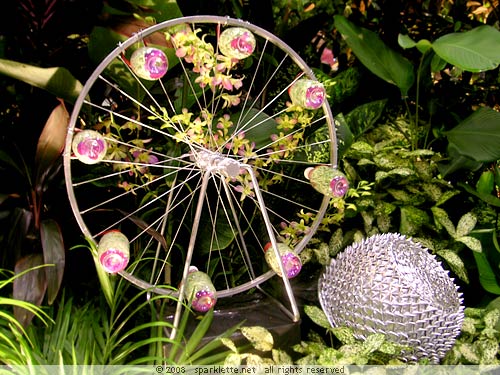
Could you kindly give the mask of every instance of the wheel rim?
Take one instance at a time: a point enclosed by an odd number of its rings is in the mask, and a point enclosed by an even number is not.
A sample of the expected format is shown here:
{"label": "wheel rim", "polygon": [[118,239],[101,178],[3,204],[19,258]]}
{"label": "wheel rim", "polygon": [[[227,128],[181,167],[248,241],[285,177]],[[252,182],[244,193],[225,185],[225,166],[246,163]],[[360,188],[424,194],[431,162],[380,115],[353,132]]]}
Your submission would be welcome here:
{"label": "wheel rim", "polygon": [[[245,157],[231,150],[237,135],[243,132],[260,136],[260,128],[286,118],[286,106],[278,103],[287,100],[291,83],[277,84],[280,69],[293,67],[301,76],[291,77],[292,82],[302,77],[314,80],[314,75],[297,53],[275,36],[263,29],[243,21],[213,16],[195,16],[169,21],[150,27],[121,44],[102,61],[86,83],[72,113],[64,155],[64,167],[69,199],[79,226],[83,233],[95,246],[104,232],[126,225],[138,227],[139,234],[129,235],[131,245],[141,238],[141,251],[130,254],[132,264],[125,270],[119,272],[123,277],[137,286],[162,294],[172,294],[171,290],[159,286],[166,284],[158,277],[168,269],[182,267],[182,263],[170,261],[179,244],[187,244],[180,231],[165,235],[165,228],[174,216],[185,211],[186,216],[179,220],[179,228],[188,225],[187,214],[195,204],[203,175],[210,173],[210,190],[202,209],[209,215],[199,217],[204,220],[196,237],[209,233],[203,229],[212,226],[210,253],[219,256],[203,260],[212,276],[225,278],[228,271],[233,278],[235,270],[225,268],[220,253],[227,248],[221,248],[219,235],[212,232],[221,232],[217,219],[221,215],[234,238],[227,240],[234,248],[251,245],[252,251],[245,249],[240,256],[240,267],[249,269],[246,279],[217,289],[217,297],[225,297],[240,293],[259,285],[276,274],[265,265],[254,268],[253,263],[263,263],[263,254],[256,256],[255,248],[263,247],[263,234],[254,228],[264,224],[246,204],[255,206],[254,210],[263,209],[252,195],[251,182],[245,181],[238,185],[233,180],[244,180],[249,173],[239,173],[246,166],[254,170],[260,184],[252,189],[262,191],[267,203],[265,209],[272,222],[274,236],[287,242],[286,229],[300,222],[297,216],[283,217],[283,212],[305,210],[315,214],[315,220],[307,224],[307,230],[292,241],[291,245],[298,254],[302,251],[315,233],[331,199],[315,192],[296,170],[317,165],[336,166],[335,127],[327,100],[314,112],[311,126],[318,130],[323,123],[327,129],[326,138],[317,143],[327,145],[329,159],[316,162],[300,159],[296,154],[316,144],[298,143],[291,159],[278,157],[271,163],[258,166],[258,161],[283,153],[277,148],[284,139],[284,135],[253,149],[255,156]],[[172,132],[166,125],[165,118],[160,116],[162,107],[156,98],[160,97],[170,104],[168,119],[183,113],[165,86],[173,81],[168,73],[154,84],[162,86],[159,94],[136,77],[142,98],[152,107],[148,107],[128,90],[116,86],[116,81],[107,75],[110,66],[121,63],[126,72],[126,53],[150,35],[167,30],[171,31],[181,25],[199,26],[214,35],[217,50],[217,28],[241,27],[251,31],[257,39],[258,54],[253,57],[254,72],[243,79],[247,87],[258,87],[257,80],[266,68],[265,59],[278,56],[277,65],[268,70],[269,81],[260,85],[261,91],[239,91],[241,112],[234,108],[226,110],[236,119],[234,127],[221,145],[214,141],[217,127],[209,126],[203,133],[210,141],[203,145],[203,139],[179,138],[179,133],[186,133],[187,128],[180,126]],[[113,149],[125,148],[124,154],[133,155],[132,148],[139,154],[137,160],[109,159],[110,149],[104,159],[91,169],[76,159],[72,147],[73,139],[80,129],[94,129],[98,126]],[[120,132],[140,126],[144,133],[163,138],[182,149],[172,156],[155,143],[136,145],[131,137],[123,139],[105,131],[106,121],[118,126]],[[225,114],[217,95],[206,89],[199,95],[200,89],[189,80],[184,86],[195,100],[190,109],[195,116],[207,108],[210,115]],[[105,220],[106,225],[95,226],[92,215],[106,215],[122,206],[122,200],[130,205],[113,219]],[[318,207],[313,209],[306,203],[308,199],[293,202],[287,196],[289,187],[294,184],[298,186],[291,195],[303,190]],[[192,66],[180,57],[175,67],[176,75],[188,77]],[[267,187],[263,181],[274,178],[286,180],[287,190],[282,192],[270,183]],[[113,191],[111,195],[103,194],[103,198],[85,199],[85,195],[97,192],[101,185]],[[115,97],[92,103],[94,91],[107,91]],[[122,105],[136,106],[141,116],[149,116],[152,120],[132,117]],[[141,183],[138,188],[123,186],[131,174],[138,176]],[[149,177],[154,182],[145,182],[144,175],[154,168],[163,169],[164,175]],[[140,262],[148,261],[152,277],[146,278],[139,272]],[[269,101],[262,100],[274,84],[279,94]],[[129,201],[135,201],[131,195],[141,195],[140,205],[133,207]],[[173,276],[167,284],[178,286],[181,280]],[[107,186],[109,182],[121,181],[121,188]],[[301,135],[298,130],[290,130],[285,136]],[[122,102],[113,110],[115,98],[121,96]],[[281,172],[279,164],[286,166],[291,174]],[[138,140],[146,141],[146,135],[138,131]],[[280,206],[294,206],[291,210],[282,211]],[[222,268],[210,267],[210,263],[220,263]],[[156,212],[162,207],[167,207],[162,215]],[[217,94],[232,92],[221,88]],[[242,199],[245,189],[249,190],[249,195]],[[220,243],[214,251],[213,241]],[[195,251],[194,262],[200,259]],[[89,170],[95,174],[88,178]],[[160,216],[154,218],[150,211]],[[166,243],[161,238],[172,240]]]}

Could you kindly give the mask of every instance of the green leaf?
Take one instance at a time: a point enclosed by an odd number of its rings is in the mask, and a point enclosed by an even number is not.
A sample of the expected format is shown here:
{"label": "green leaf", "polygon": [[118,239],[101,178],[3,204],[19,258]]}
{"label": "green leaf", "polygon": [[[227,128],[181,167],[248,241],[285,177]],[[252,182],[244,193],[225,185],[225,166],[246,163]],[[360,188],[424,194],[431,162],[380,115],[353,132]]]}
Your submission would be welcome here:
{"label": "green leaf", "polygon": [[453,250],[443,249],[445,250],[440,250],[436,252],[437,255],[444,259],[451,270],[457,277],[467,283],[469,283],[468,275],[463,261]]}
{"label": "green leaf", "polygon": [[[245,112],[241,119],[241,123],[237,128],[240,132],[242,129],[245,133],[245,137],[252,140],[255,144],[256,149],[258,149],[266,146],[270,144],[271,135],[277,133],[277,124],[272,118],[255,108],[252,108]],[[241,113],[237,113],[231,116],[231,119],[235,125],[235,129]]]}
{"label": "green leaf", "polygon": [[445,133],[450,143],[454,144],[459,154],[470,158],[478,162],[490,162],[500,159],[500,149],[498,145],[500,142],[500,113],[490,108],[484,107],[477,110],[451,130]]}
{"label": "green leaf", "polygon": [[492,309],[485,314],[483,319],[486,327],[489,328],[495,328],[500,319],[500,310],[496,309]]}
{"label": "green leaf", "polygon": [[383,180],[389,178],[399,178],[399,179],[415,175],[415,171],[409,168],[402,167],[400,168],[396,168],[389,171],[388,172],[384,171],[377,171],[375,175],[375,180],[378,184],[379,183]]}
{"label": "green leaf", "polygon": [[431,209],[432,213],[433,211],[434,219],[438,228],[444,227],[451,237],[454,238],[456,237],[456,233],[454,224],[452,222],[449,218],[447,213],[445,210],[438,207],[432,207]]}
{"label": "green leaf", "polygon": [[490,194],[484,194],[480,193],[475,190],[470,186],[466,184],[460,182],[457,184],[469,193],[479,198],[485,202],[491,205],[496,207],[500,207],[500,199]]}
{"label": "green leaf", "polygon": [[398,37],[398,43],[402,48],[407,49],[415,47],[417,44],[412,38],[407,35],[399,34]]}
{"label": "green leaf", "polygon": [[448,34],[439,38],[432,43],[432,47],[436,54],[448,62],[466,71],[477,72],[494,69],[500,64],[500,48],[497,47],[500,45],[500,32],[492,26],[487,25],[483,25],[466,32]]}
{"label": "green leaf", "polygon": [[236,367],[241,365],[242,361],[241,355],[237,353],[231,353],[225,358],[223,366],[227,366],[232,367]]}
{"label": "green leaf", "polygon": [[477,222],[477,219],[475,215],[470,212],[465,214],[460,218],[460,219],[457,225],[456,230],[456,236],[459,237],[467,236],[474,228]]}
{"label": "green leaf", "polygon": [[482,162],[478,162],[469,157],[465,156],[460,153],[460,149],[453,143],[449,143],[447,148],[447,152],[449,156],[450,163],[439,163],[438,166],[440,172],[444,177],[460,169],[476,170],[482,166]]}
{"label": "green leaf", "polygon": [[475,342],[481,354],[481,358],[480,363],[483,364],[488,365],[496,362],[496,357],[499,349],[499,345],[495,337],[494,339],[482,339]]}
{"label": "green leaf", "polygon": [[416,47],[423,55],[425,53],[432,48],[432,44],[427,40],[426,39],[422,39],[417,42]]}
{"label": "green leaf", "polygon": [[343,345],[353,345],[357,343],[357,341],[351,329],[347,327],[335,327],[331,328],[332,332]]}
{"label": "green leaf", "polygon": [[41,241],[43,252],[44,263],[53,266],[45,268],[45,272],[47,283],[47,289],[48,303],[52,304],[57,296],[61,285],[64,272],[65,262],[65,249],[61,230],[57,222],[51,219],[46,219],[41,221],[40,229]]}
{"label": "green leaf", "polygon": [[330,329],[331,325],[322,309],[316,306],[311,305],[307,305],[303,307],[305,313],[313,322],[321,327],[326,329]]}
{"label": "green leaf", "polygon": [[495,177],[493,171],[489,170],[487,170],[482,173],[476,184],[476,189],[479,194],[482,194],[487,195],[492,193],[495,186]]}
{"label": "green leaf", "polygon": [[480,241],[476,238],[469,236],[461,236],[463,237],[458,237],[457,236],[456,241],[460,242],[466,245],[467,247],[475,252],[481,253],[482,251],[482,246]]}
{"label": "green leaf", "polygon": [[320,69],[312,68],[315,76],[324,85],[328,99],[332,106],[332,108],[336,108],[341,103],[355,95],[359,88],[362,78],[359,68],[355,67],[348,67],[348,68],[337,73],[332,77],[322,72]]}
{"label": "green leaf", "polygon": [[334,17],[335,26],[342,35],[348,45],[363,64],[373,73],[382,79],[397,86],[400,90],[402,95],[406,96],[414,81],[414,73],[412,63],[393,50],[386,46],[376,33],[366,29],[357,26],[350,22],[344,16],[336,15]]}
{"label": "green leaf", "polygon": [[480,359],[479,354],[472,344],[468,343],[460,343],[459,347],[458,348],[460,352],[466,360],[470,363],[475,364],[479,364]]}
{"label": "green leaf", "polygon": [[[199,233],[197,243],[197,247],[203,255],[211,251],[227,249],[226,248],[231,244],[235,238],[236,234],[234,230],[234,221],[232,217],[228,218],[229,213],[223,209],[219,209],[215,213],[211,212],[207,212],[203,213],[200,222]],[[209,215],[216,215],[215,219]]]}
{"label": "green leaf", "polygon": [[400,208],[401,215],[399,232],[402,234],[410,236],[417,234],[418,230],[425,224],[429,222],[429,218],[428,214],[424,211],[416,207],[412,206],[404,206]]}
{"label": "green leaf", "polygon": [[345,120],[347,123],[354,137],[356,137],[373,127],[382,114],[385,107],[387,103],[387,99],[383,99],[363,104],[357,107],[351,111],[345,116]]}
{"label": "green leaf", "polygon": [[67,69],[61,67],[47,68],[42,68],[10,60],[0,59],[0,73],[47,91],[60,98],[72,103],[75,102],[83,87],[81,83],[76,79],[72,75]]}
{"label": "green leaf", "polygon": [[273,349],[272,352],[272,358],[275,364],[282,365],[294,365],[293,360],[289,354],[286,351],[278,349]]}
{"label": "green leaf", "polygon": [[178,361],[180,363],[186,363],[189,357],[194,354],[198,346],[202,340],[205,336],[212,323],[214,314],[213,308],[206,312],[201,321],[199,322],[185,345],[184,351]]}
{"label": "green leaf", "polygon": [[446,67],[447,62],[441,58],[436,54],[434,54],[431,61],[431,72],[438,72],[442,70]]}
{"label": "green leaf", "polygon": [[[342,113],[340,113],[334,117],[334,122],[336,130],[337,146],[337,158],[340,160],[346,152],[351,146],[354,140],[354,137]],[[328,158],[326,162],[329,163],[330,161],[330,153],[328,153]],[[326,134],[326,128],[325,131]]]}
{"label": "green leaf", "polygon": [[363,350],[364,354],[369,354],[374,352],[377,351],[386,340],[385,335],[381,333],[376,333],[374,334],[370,334],[363,343]]}
{"label": "green leaf", "polygon": [[438,206],[442,205],[443,204],[450,199],[460,193],[459,192],[458,190],[448,190],[443,193],[437,201],[435,205]]}
{"label": "green leaf", "polygon": [[495,274],[488,261],[485,254],[483,252],[479,252],[473,251],[472,254],[473,254],[478,268],[479,274],[479,280],[482,287],[488,292],[493,294],[500,295],[500,286],[497,281]]}
{"label": "green leaf", "polygon": [[273,348],[274,342],[272,334],[268,330],[263,327],[257,326],[251,327],[241,327],[240,331],[251,343],[253,347],[257,350],[262,351],[271,351]]}
{"label": "green leaf", "polygon": [[220,339],[220,341],[223,345],[229,349],[234,353],[238,353],[238,350],[235,344],[231,339],[223,337],[223,338]]}

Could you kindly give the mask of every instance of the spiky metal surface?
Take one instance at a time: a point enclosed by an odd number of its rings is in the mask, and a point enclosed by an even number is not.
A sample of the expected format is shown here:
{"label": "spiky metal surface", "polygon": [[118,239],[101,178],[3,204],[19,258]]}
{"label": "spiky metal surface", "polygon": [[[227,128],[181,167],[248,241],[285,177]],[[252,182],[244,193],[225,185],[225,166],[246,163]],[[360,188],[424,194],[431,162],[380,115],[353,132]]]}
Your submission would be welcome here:
{"label": "spiky metal surface", "polygon": [[404,353],[403,360],[414,361],[424,357],[437,364],[453,345],[460,331],[464,316],[461,295],[457,287],[438,261],[424,247],[400,234],[390,233],[370,237],[360,242],[354,243],[333,259],[319,280],[319,297],[321,305],[331,324],[336,327],[346,326],[352,328],[356,336],[363,339],[371,333],[384,333],[389,340],[412,348]]}

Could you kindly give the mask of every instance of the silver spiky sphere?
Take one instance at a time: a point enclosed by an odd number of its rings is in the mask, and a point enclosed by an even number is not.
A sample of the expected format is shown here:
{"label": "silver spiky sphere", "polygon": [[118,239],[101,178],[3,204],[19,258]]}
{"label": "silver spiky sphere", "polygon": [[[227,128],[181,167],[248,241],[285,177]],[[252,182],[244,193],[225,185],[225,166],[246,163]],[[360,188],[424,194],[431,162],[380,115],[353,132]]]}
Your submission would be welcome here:
{"label": "silver spiky sphere", "polygon": [[435,364],[450,350],[459,334],[464,316],[461,296],[457,287],[438,261],[424,247],[400,234],[389,233],[370,237],[348,247],[333,260],[319,279],[319,301],[332,326],[337,327],[350,327],[357,338],[364,339],[372,333],[384,333],[389,340],[411,348],[403,353],[402,359],[413,362],[425,357]]}

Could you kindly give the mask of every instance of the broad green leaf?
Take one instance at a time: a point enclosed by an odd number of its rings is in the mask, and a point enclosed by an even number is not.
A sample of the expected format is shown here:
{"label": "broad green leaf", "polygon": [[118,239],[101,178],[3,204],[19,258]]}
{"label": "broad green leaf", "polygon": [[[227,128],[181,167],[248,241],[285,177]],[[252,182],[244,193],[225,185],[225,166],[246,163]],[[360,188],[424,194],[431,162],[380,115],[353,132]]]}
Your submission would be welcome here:
{"label": "broad green leaf", "polygon": [[474,335],[476,334],[476,330],[475,321],[477,320],[466,316],[463,321],[461,329],[461,332],[466,333],[470,335]]}
{"label": "broad green leaf", "polygon": [[[17,274],[24,273],[21,275],[13,280],[13,296],[15,299],[31,303],[37,306],[40,306],[43,300],[47,288],[47,284],[45,274],[45,270],[39,266],[43,265],[43,256],[40,254],[31,254],[20,259],[15,266],[15,273]],[[22,308],[14,307],[14,314],[18,321],[24,326],[26,326],[30,323],[34,316],[33,312]],[[23,273],[23,271],[31,270],[29,272]]]}
{"label": "broad green leaf", "polygon": [[491,205],[496,207],[500,207],[500,199],[496,197],[491,194],[483,194],[478,192],[468,185],[463,183],[458,183],[459,186],[463,188],[469,193],[479,198],[485,202]]}
{"label": "broad green leaf", "polygon": [[326,329],[330,329],[331,325],[328,320],[325,313],[324,314],[323,310],[316,306],[311,305],[307,305],[303,307],[305,313],[313,322],[321,327]]}
{"label": "broad green leaf", "polygon": [[482,173],[476,184],[476,189],[479,194],[482,194],[487,195],[492,193],[495,186],[495,177],[493,171],[489,170],[487,170]]}
{"label": "broad green leaf", "polygon": [[466,71],[477,72],[494,69],[500,64],[500,32],[492,26],[487,25],[483,25],[466,32],[454,33],[445,35],[439,38],[432,43],[432,47],[435,53],[448,62]]}
{"label": "broad green leaf", "polygon": [[351,329],[347,327],[334,327],[330,329],[332,332],[342,344],[347,345],[351,345],[356,344],[357,341]]}
{"label": "broad green leaf", "polygon": [[417,42],[416,47],[419,51],[423,54],[430,50],[432,48],[432,44],[427,40],[426,39],[422,39]]}
{"label": "broad green leaf", "polygon": [[397,178],[399,179],[415,175],[415,171],[409,168],[403,168],[405,167],[401,168],[396,168],[391,170],[387,172],[383,171],[377,171],[375,175],[375,180],[378,184],[379,183],[385,179],[390,178]]}
{"label": "broad green leaf", "polygon": [[[331,163],[331,145],[330,141],[331,139],[329,127],[325,124],[306,137],[304,151],[307,162],[314,163]],[[336,118],[335,120],[336,125],[340,124]],[[347,126],[342,129],[349,131]],[[343,134],[349,137],[349,134],[345,133]]]}
{"label": "broad green leaf", "polygon": [[274,343],[273,336],[268,330],[263,327],[257,326],[250,327],[241,327],[240,331],[251,343],[253,347],[257,350],[262,351],[271,351],[273,347]]}
{"label": "broad green leaf", "polygon": [[461,236],[463,237],[458,237],[457,236],[456,241],[460,242],[466,245],[467,247],[475,252],[477,252],[481,253],[482,251],[482,246],[480,241],[476,238],[469,236]]}
{"label": "broad green leaf", "polygon": [[398,43],[402,48],[407,49],[415,47],[417,44],[412,38],[407,35],[402,34],[398,34]]}
{"label": "broad green leaf", "polygon": [[251,108],[240,118],[240,113],[237,113],[231,117],[235,128],[239,121],[242,123],[236,129],[245,131],[245,137],[253,141],[257,150],[270,144],[271,135],[277,133],[277,124],[272,118],[255,108]]}
{"label": "broad green leaf", "polygon": [[446,67],[447,62],[440,57],[436,54],[434,54],[431,61],[431,72],[438,72],[442,70]]}
{"label": "broad green leaf", "polygon": [[352,144],[347,153],[350,158],[353,158],[359,160],[364,158],[371,159],[372,156],[374,152],[374,148],[368,143],[363,141],[359,141]]}
{"label": "broad green leaf", "polygon": [[317,79],[324,84],[328,99],[334,113],[338,105],[356,94],[362,81],[362,76],[358,67],[350,67],[339,72],[332,77],[324,73],[319,69],[313,67],[312,69]]}
{"label": "broad green leaf", "polygon": [[381,333],[377,333],[369,335],[363,343],[363,350],[365,354],[369,354],[378,350],[382,344],[386,341],[385,335]]}
{"label": "broad green leaf", "polygon": [[495,328],[500,319],[500,310],[496,309],[492,309],[485,314],[483,319],[486,327],[491,328]]}
{"label": "broad green leaf", "polygon": [[459,237],[467,236],[474,228],[477,222],[477,217],[473,214],[471,212],[464,214],[460,219],[457,225],[456,230],[456,236]]}
{"label": "broad green leaf", "polygon": [[482,287],[488,292],[493,294],[500,295],[500,286],[486,256],[483,252],[479,252],[473,251],[472,254],[473,254],[478,268],[479,274],[479,280]]}
{"label": "broad green leaf", "polygon": [[342,113],[335,116],[334,122],[336,131],[337,147],[337,158],[340,160],[346,152],[351,146],[354,140],[354,137]]}
{"label": "broad green leaf", "polygon": [[458,190],[448,190],[443,193],[438,200],[435,205],[438,206],[442,205],[450,199],[460,193],[459,192]]}
{"label": "broad green leaf", "polygon": [[272,358],[275,364],[284,365],[293,365],[293,360],[289,354],[285,351],[280,349],[273,349],[272,352]]}
{"label": "broad green leaf", "polygon": [[399,231],[402,234],[409,236],[415,235],[422,226],[430,221],[428,214],[424,211],[416,207],[412,206],[404,206],[400,208],[401,215]]}
{"label": "broad green leaf", "polygon": [[127,0],[127,2],[134,4],[142,8],[147,9],[147,16],[154,17],[156,22],[160,22],[171,19],[178,18],[182,17],[182,13],[177,3],[177,1],[173,0]]}
{"label": "broad green leaf", "polygon": [[453,224],[445,210],[438,207],[432,207],[431,210],[433,213],[435,222],[438,227],[439,228],[444,227],[448,233],[452,238],[456,238],[456,232],[454,224]]}
{"label": "broad green leaf", "polygon": [[4,59],[0,59],[0,73],[47,91],[59,98],[63,99],[71,103],[75,102],[83,87],[81,83],[66,69],[62,67],[44,68]]}
{"label": "broad green leaf", "polygon": [[37,185],[43,185],[53,167],[54,163],[58,160],[62,153],[64,147],[68,124],[69,124],[69,114],[63,102],[61,102],[51,113],[38,140],[36,155],[36,164],[37,170],[36,174],[37,178]]}
{"label": "broad green leaf", "polygon": [[[221,209],[216,211],[216,213],[208,212],[202,214],[200,221],[199,233],[196,246],[203,255],[211,251],[225,249],[232,243],[235,238],[236,234],[234,230],[234,225],[233,218],[228,218],[226,214],[228,213]],[[213,217],[209,215],[216,215],[215,222]]]}
{"label": "broad green leaf", "polygon": [[445,249],[446,250],[440,250],[436,252],[437,255],[444,259],[451,270],[458,278],[467,283],[469,283],[468,275],[463,261],[454,251]]}
{"label": "broad green leaf", "polygon": [[444,177],[460,169],[476,170],[482,166],[482,162],[478,162],[469,157],[462,155],[458,147],[452,143],[448,143],[447,152],[449,156],[450,163],[439,163],[438,166],[440,172]]}
{"label": "broad green leaf", "polygon": [[53,266],[45,268],[45,272],[47,284],[47,295],[49,305],[53,303],[58,294],[62,281],[65,265],[65,249],[61,230],[57,222],[52,219],[46,219],[41,221],[40,230],[41,241],[43,252],[44,263]]}
{"label": "broad green leaf", "polygon": [[373,73],[382,79],[397,86],[400,90],[402,95],[406,96],[414,81],[414,73],[412,63],[398,53],[386,46],[377,34],[369,30],[357,26],[352,23],[342,16],[336,15],[334,18],[335,26],[359,60]]}
{"label": "broad green leaf", "polygon": [[219,339],[221,340],[219,341],[225,346],[230,349],[233,353],[238,353],[238,350],[235,344],[231,339],[222,337],[224,338]]}
{"label": "broad green leaf", "polygon": [[[481,364],[489,364],[496,363],[496,357],[498,352],[499,346],[498,342],[495,337],[494,339],[484,339],[476,341],[476,344],[481,354]],[[484,335],[484,330],[483,333]]]}
{"label": "broad green leaf", "polygon": [[343,232],[341,228],[338,228],[333,234],[330,239],[328,244],[329,248],[329,255],[330,257],[334,257],[342,250],[344,237]]}
{"label": "broad green leaf", "polygon": [[328,265],[330,262],[329,249],[328,244],[324,243],[319,243],[321,244],[317,247],[319,248],[314,248],[313,251],[316,256],[318,263],[324,266]]}
{"label": "broad green leaf", "polygon": [[317,362],[318,365],[327,366],[336,364],[338,362],[340,354],[336,349],[327,347],[320,353]]}
{"label": "broad green leaf", "polygon": [[500,149],[498,146],[500,143],[500,113],[490,108],[483,107],[477,110],[451,130],[445,133],[448,138],[449,142],[455,145],[456,149],[459,154],[470,158],[478,162],[490,162],[500,159]]}
{"label": "broad green leaf", "polygon": [[387,99],[383,99],[363,104],[357,107],[351,111],[345,116],[345,120],[354,136],[357,137],[373,127],[382,114],[384,110],[387,103]]}
{"label": "broad green leaf", "polygon": [[480,360],[480,357],[478,351],[471,343],[461,342],[458,348],[460,352],[466,360],[467,361],[472,364],[479,364]]}
{"label": "broad green leaf", "polygon": [[237,353],[230,353],[225,359],[223,365],[225,366],[236,367],[241,365],[242,361],[241,355]]}

